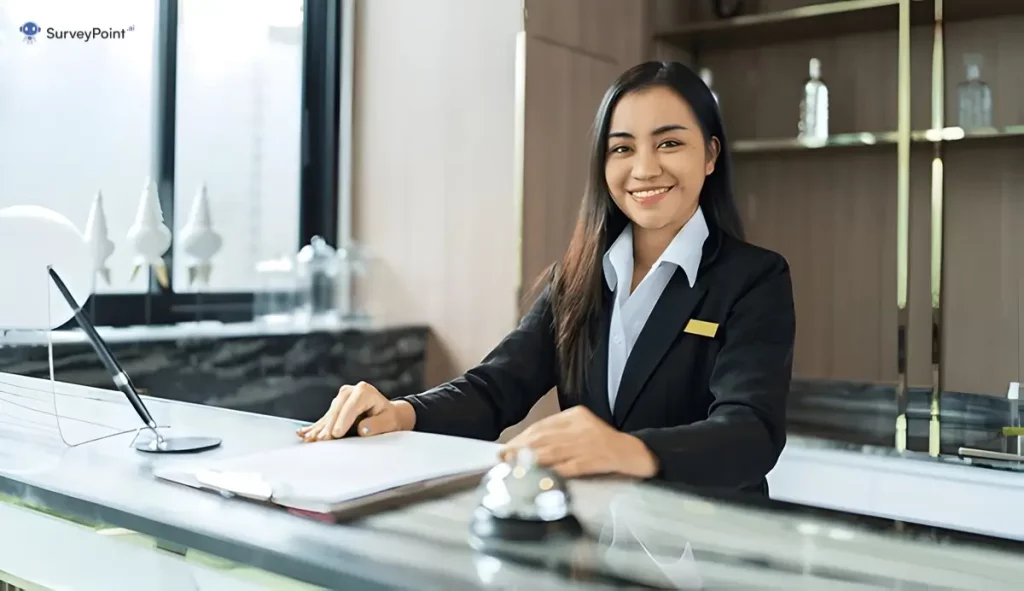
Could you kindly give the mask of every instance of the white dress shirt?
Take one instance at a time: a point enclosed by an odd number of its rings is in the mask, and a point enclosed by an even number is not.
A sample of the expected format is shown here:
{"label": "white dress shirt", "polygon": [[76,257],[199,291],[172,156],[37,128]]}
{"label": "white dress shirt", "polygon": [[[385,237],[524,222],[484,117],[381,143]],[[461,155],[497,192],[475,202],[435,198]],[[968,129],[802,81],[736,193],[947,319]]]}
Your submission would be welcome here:
{"label": "white dress shirt", "polygon": [[646,322],[663,291],[678,268],[682,268],[692,288],[695,282],[705,240],[708,236],[708,228],[700,206],[677,234],[634,291],[630,294],[633,272],[632,223],[625,228],[603,257],[603,269],[605,278],[610,290],[615,294],[609,333],[608,364],[608,394],[610,408],[614,409],[618,389],[626,362]]}

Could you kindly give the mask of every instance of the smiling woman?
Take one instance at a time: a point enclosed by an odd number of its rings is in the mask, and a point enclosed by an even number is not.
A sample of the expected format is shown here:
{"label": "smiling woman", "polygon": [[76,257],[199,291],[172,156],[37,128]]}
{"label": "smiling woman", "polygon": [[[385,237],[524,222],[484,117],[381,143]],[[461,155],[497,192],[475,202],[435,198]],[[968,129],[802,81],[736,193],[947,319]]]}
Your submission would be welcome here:
{"label": "smiling woman", "polygon": [[785,412],[795,335],[795,317],[789,266],[780,255],[746,243],[733,199],[731,160],[719,111],[710,90],[695,73],[678,63],[648,62],[628,70],[608,89],[596,116],[588,184],[577,225],[565,255],[540,278],[541,293],[520,324],[481,363],[458,378],[418,395],[390,401],[370,384],[344,385],[324,417],[298,434],[308,441],[343,437],[353,428],[362,437],[405,428],[492,440],[524,418],[537,399],[556,386],[562,412],[533,424],[507,444],[506,453],[530,446],[537,460],[568,476],[610,473],[697,486],[768,494],[766,478],[785,445]]}

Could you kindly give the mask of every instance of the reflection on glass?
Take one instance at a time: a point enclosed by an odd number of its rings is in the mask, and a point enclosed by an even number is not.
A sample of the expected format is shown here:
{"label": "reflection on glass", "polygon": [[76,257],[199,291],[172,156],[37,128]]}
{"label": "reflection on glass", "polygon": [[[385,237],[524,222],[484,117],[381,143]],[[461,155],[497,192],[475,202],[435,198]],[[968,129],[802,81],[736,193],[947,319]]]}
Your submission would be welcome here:
{"label": "reflection on glass", "polygon": [[[258,289],[261,278],[253,271],[259,261],[294,255],[298,251],[302,64],[302,3],[276,0],[181,0],[179,7],[179,31],[177,65],[176,168],[175,211],[176,232],[181,232],[201,186],[206,185],[211,221],[224,241],[212,264],[212,272],[204,291],[247,291]],[[173,278],[176,291],[189,291],[189,260],[183,256],[175,256]]]}

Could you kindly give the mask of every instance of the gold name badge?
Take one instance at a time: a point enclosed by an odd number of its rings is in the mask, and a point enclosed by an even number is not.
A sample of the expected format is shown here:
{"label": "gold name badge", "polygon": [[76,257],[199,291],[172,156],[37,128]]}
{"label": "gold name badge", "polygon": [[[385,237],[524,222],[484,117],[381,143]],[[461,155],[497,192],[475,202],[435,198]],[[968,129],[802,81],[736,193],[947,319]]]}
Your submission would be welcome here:
{"label": "gold name badge", "polygon": [[691,319],[688,322],[684,330],[686,333],[693,334],[710,338],[714,338],[717,333],[718,328],[718,324],[699,320]]}

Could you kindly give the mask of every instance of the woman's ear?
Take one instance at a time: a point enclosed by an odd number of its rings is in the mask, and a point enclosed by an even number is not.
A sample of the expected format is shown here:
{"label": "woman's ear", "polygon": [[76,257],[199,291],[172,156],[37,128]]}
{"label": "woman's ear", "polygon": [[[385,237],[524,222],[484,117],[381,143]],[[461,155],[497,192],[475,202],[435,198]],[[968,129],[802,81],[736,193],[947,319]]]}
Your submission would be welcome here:
{"label": "woman's ear", "polygon": [[720,153],[721,146],[718,138],[713,136],[708,145],[705,169],[706,176],[711,174],[714,170],[717,159]]}

